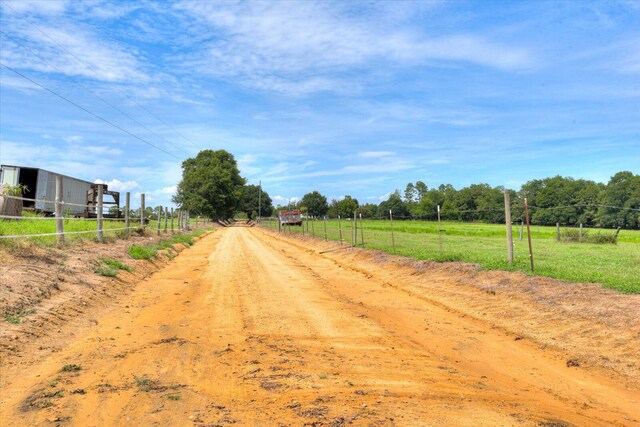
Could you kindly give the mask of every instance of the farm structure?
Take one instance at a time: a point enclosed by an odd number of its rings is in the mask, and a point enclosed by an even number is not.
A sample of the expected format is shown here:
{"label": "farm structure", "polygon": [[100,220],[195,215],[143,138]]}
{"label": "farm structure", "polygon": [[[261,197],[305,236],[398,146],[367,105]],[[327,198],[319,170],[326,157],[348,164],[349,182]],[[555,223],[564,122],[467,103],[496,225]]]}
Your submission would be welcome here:
{"label": "farm structure", "polygon": [[[61,175],[62,179],[64,209],[67,213],[77,216],[96,217],[97,195],[97,188],[98,184],[38,168],[9,165],[0,165],[0,186],[23,186],[22,197],[22,209],[48,214],[53,214],[55,210],[54,202],[56,195],[56,177]],[[115,212],[109,216],[119,216],[120,192],[108,191],[107,185],[103,183],[103,194],[113,197],[113,201],[104,201],[104,205],[112,205],[116,206]]]}
{"label": "farm structure", "polygon": [[288,225],[293,225],[302,226],[302,212],[299,210],[294,210],[290,211],[281,210],[279,213],[279,220],[281,226]]}

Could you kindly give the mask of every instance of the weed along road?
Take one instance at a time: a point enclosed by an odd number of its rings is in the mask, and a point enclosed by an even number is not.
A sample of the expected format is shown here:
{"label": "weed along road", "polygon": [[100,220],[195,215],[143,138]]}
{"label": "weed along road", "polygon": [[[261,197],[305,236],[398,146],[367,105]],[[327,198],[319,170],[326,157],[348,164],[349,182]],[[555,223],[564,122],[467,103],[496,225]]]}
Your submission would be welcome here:
{"label": "weed along road", "polygon": [[4,368],[0,411],[3,425],[76,425],[80,426],[145,425],[209,426],[218,425],[364,425],[389,426],[450,425],[533,425],[554,426],[640,425],[638,386],[599,369],[570,365],[565,354],[515,336],[504,325],[465,314],[456,307],[411,291],[413,276],[399,266],[395,271],[376,264],[371,257],[356,265],[344,259],[357,250],[340,250],[320,255],[318,247],[338,244],[291,239],[258,228],[230,227],[211,233],[175,258],[167,267],[140,283],[133,292],[95,319],[95,326],[81,331],[64,348],[27,368]]}

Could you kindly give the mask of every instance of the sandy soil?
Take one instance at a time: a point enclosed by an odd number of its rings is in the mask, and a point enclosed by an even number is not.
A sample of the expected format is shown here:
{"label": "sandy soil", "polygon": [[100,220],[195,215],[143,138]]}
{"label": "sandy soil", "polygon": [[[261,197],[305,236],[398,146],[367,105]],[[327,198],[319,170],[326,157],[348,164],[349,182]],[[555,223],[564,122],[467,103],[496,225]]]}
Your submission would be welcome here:
{"label": "sandy soil", "polygon": [[[638,298],[614,294],[591,286],[567,285],[558,292],[549,290],[560,283],[509,273],[480,272],[470,266],[446,266],[412,262],[361,250],[340,250],[319,254],[337,244],[289,238],[255,228],[226,228],[206,236],[159,271],[138,284],[133,292],[118,298],[95,317],[93,324],[76,329],[72,337],[60,338],[64,347],[45,356],[5,354],[3,358],[0,411],[2,425],[192,425],[196,426],[255,425],[407,425],[531,425],[554,426],[587,425],[640,425],[638,414],[639,319]],[[590,306],[606,301],[618,311]]]}

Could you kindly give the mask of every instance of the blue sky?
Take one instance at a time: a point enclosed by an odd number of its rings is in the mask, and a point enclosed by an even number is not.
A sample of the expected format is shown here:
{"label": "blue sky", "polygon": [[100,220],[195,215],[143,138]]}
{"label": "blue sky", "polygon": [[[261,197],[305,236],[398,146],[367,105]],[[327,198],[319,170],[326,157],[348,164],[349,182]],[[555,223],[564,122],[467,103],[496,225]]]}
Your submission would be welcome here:
{"label": "blue sky", "polygon": [[403,2],[237,2],[12,1],[2,0],[0,62],[140,138],[134,137],[103,122],[1,66],[0,162],[44,168],[93,181],[109,182],[112,189],[147,193],[151,204],[168,205],[181,175],[180,162],[203,148],[225,149],[235,154],[243,175],[252,183],[261,182],[277,204],[317,189],[331,199],[350,194],[362,202],[379,202],[396,189],[421,179],[430,187],[449,182],[457,188],[479,182],[516,188],[528,180],[557,174],[606,182],[618,170],[640,171],[640,1],[561,1],[557,2],[453,1]]}

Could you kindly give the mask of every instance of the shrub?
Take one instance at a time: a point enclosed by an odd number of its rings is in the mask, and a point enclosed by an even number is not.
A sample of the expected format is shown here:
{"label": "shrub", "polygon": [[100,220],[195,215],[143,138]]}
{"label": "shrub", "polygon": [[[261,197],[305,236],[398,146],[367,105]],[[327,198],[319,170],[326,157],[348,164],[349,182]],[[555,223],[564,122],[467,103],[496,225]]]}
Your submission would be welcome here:
{"label": "shrub", "polygon": [[108,266],[121,270],[124,270],[128,272],[132,272],[133,268],[132,267],[121,262],[117,260],[109,259],[105,258],[101,258],[101,260],[100,261]]}

